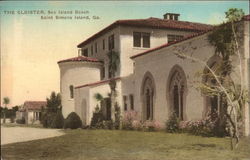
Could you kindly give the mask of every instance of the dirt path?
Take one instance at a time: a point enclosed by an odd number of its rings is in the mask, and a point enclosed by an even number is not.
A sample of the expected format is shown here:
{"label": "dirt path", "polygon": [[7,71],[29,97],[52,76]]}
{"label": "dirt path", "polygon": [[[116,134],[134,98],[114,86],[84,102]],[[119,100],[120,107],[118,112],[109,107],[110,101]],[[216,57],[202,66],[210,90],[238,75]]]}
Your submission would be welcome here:
{"label": "dirt path", "polygon": [[64,133],[58,129],[49,129],[37,128],[19,127],[5,127],[1,126],[1,145],[6,144],[18,142],[28,141],[33,140],[47,138],[64,135]]}

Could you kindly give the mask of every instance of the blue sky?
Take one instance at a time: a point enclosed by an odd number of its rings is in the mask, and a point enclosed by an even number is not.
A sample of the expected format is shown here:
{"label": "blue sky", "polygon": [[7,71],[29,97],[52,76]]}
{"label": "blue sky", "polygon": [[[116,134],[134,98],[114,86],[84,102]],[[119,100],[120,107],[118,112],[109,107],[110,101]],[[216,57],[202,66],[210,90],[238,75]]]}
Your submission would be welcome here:
{"label": "blue sky", "polygon": [[[244,10],[245,14],[249,14],[249,1],[187,1],[176,1],[172,2],[168,1],[89,1],[85,2],[79,1],[12,1],[0,1],[1,19],[1,52],[2,70],[1,98],[7,96],[11,98],[11,105],[21,104],[26,100],[44,100],[53,91],[59,92],[60,84],[60,79],[59,69],[57,65],[57,61],[67,58],[77,56],[77,50],[76,45],[83,41],[108,25],[119,19],[134,19],[154,17],[162,18],[165,13],[170,12],[180,14],[180,20],[214,24],[221,23],[224,18],[224,12],[231,8],[240,8]],[[10,15],[4,14],[4,11],[9,10],[19,11],[20,10],[38,10],[36,9],[45,10],[89,10],[89,16],[97,15],[101,18],[98,20],[42,20],[39,15],[18,15],[20,14]]]}

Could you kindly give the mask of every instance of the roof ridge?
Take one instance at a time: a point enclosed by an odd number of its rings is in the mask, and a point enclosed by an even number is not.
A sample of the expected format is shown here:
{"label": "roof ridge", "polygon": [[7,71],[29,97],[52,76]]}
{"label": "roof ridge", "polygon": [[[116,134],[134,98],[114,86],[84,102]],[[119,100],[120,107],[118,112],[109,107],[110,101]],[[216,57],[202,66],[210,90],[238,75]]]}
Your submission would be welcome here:
{"label": "roof ridge", "polygon": [[142,19],[129,19],[117,20],[109,25],[98,32],[94,34],[76,46],[79,48],[83,46],[91,41],[104,34],[110,30],[120,25],[127,26],[144,27],[148,27],[160,29],[175,29],[180,30],[195,31],[197,32],[206,30],[210,27],[212,27],[212,25],[194,22],[185,21],[167,20],[162,19],[153,17],[148,17],[150,18]]}
{"label": "roof ridge", "polygon": [[101,61],[100,60],[96,58],[83,56],[81,55],[82,56],[78,56],[66,59],[58,61],[57,63],[59,64],[60,63],[66,62],[81,61],[96,62],[103,62]]}

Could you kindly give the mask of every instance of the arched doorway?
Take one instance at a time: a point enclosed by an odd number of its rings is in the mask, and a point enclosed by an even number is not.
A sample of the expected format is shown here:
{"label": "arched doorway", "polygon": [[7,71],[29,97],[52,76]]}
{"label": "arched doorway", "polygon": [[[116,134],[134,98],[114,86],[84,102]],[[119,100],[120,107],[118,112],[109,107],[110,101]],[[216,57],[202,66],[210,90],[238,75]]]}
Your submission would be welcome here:
{"label": "arched doorway", "polygon": [[148,72],[147,72],[144,77],[142,85],[141,93],[142,99],[143,102],[141,103],[143,104],[142,109],[142,119],[145,120],[153,120],[154,118],[154,108],[155,90],[155,86],[152,74]]}
{"label": "arched doorway", "polygon": [[171,69],[168,80],[168,88],[167,92],[168,98],[171,114],[175,114],[180,120],[184,120],[186,116],[185,115],[186,96],[187,92],[187,86],[186,77],[184,72],[180,66],[176,65]]}

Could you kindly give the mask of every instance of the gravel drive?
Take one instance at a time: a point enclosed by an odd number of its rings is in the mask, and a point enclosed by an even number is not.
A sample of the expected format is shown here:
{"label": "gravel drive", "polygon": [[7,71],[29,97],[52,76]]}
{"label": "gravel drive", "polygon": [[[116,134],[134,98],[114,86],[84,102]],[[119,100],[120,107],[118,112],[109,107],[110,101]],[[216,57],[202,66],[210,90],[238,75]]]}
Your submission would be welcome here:
{"label": "gravel drive", "polygon": [[58,136],[60,136],[64,134],[60,129],[48,129],[38,128],[20,127],[5,127],[1,126],[1,145],[6,144],[28,141],[32,140],[48,138]]}

